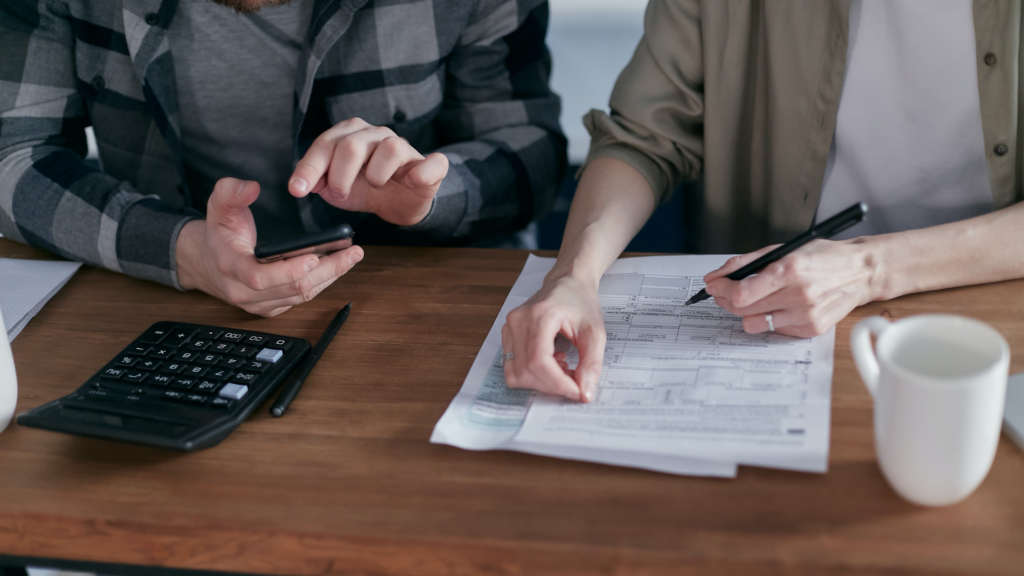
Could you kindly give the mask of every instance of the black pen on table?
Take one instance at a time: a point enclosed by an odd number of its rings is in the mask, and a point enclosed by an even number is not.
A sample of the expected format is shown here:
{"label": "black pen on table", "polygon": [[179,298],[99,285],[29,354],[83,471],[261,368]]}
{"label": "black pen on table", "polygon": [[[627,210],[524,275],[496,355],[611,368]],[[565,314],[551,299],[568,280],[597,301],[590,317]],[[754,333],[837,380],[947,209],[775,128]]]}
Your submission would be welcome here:
{"label": "black pen on table", "polygon": [[[863,203],[857,203],[828,219],[818,224],[774,250],[741,268],[727,275],[729,279],[738,281],[759,272],[772,263],[791,253],[815,239],[822,238],[828,238],[860,222],[864,219],[868,209],[867,205]],[[703,289],[683,304],[685,307],[712,297]]]}
{"label": "black pen on table", "polygon": [[339,311],[329,325],[310,354],[304,359],[275,401],[270,410],[271,414],[276,417],[282,416],[290,405],[303,385],[305,380],[320,358],[323,353],[347,318],[351,308],[351,303],[349,303]]}

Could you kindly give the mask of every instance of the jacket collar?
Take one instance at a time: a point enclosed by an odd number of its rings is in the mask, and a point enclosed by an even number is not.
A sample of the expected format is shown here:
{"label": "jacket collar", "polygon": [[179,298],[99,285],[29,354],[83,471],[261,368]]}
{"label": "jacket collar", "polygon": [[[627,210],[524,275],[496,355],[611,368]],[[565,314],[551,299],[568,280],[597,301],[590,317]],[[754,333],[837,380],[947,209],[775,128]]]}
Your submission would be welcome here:
{"label": "jacket collar", "polygon": [[364,6],[370,0],[315,0],[311,21],[300,58],[295,86],[296,102],[294,129],[294,135],[297,142],[300,126],[307,110],[316,72],[327,53],[348,29],[352,22],[355,12]]}
{"label": "jacket collar", "polygon": [[[125,36],[136,74],[142,83],[147,107],[176,159],[183,187],[187,186],[182,159],[178,99],[174,67],[167,32],[177,11],[179,0],[123,0],[123,13]],[[301,53],[295,87],[295,108],[293,112],[293,135],[297,143],[300,128],[304,120],[316,72],[327,53],[350,26],[356,11],[364,6],[370,0],[315,0],[310,26]]]}
{"label": "jacket collar", "polygon": [[123,0],[123,11],[125,36],[136,74],[142,83],[147,106],[163,136],[167,139],[176,155],[180,155],[180,128],[178,120],[178,104],[174,65],[166,33],[177,11],[178,0]]}

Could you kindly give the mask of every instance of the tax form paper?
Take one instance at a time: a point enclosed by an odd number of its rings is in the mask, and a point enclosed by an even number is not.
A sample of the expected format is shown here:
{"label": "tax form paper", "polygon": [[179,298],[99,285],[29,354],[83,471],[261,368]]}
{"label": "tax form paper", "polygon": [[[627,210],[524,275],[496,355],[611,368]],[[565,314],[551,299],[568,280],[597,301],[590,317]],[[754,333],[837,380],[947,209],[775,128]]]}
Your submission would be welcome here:
{"label": "tax form paper", "polygon": [[[728,256],[663,256],[619,259],[603,277],[598,291],[608,337],[601,376],[593,403],[582,404],[542,394],[507,388],[504,382],[500,331],[509,312],[523,303],[538,290],[555,260],[531,255],[497,318],[460,391],[434,429],[431,441],[473,450],[503,449],[688,475],[735,477],[737,464],[811,472],[827,471],[834,328],[818,338],[799,339],[776,334],[744,334],[741,320],[718,307],[712,299],[684,308],[683,303],[704,286],[702,276],[724,263]],[[578,362],[577,350],[567,348],[570,367]]]}

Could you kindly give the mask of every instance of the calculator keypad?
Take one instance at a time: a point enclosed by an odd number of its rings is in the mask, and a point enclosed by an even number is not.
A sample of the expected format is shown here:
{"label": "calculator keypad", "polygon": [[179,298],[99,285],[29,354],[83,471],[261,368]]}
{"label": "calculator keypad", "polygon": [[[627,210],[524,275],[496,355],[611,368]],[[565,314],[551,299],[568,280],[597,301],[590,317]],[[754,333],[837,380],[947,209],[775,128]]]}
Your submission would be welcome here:
{"label": "calculator keypad", "polygon": [[[149,398],[169,401],[206,409],[229,410],[250,393],[284,356],[295,342],[290,338],[211,327],[192,327],[179,325],[168,328],[151,328],[135,343],[127,348],[99,373],[99,377],[82,396],[89,399],[106,402],[121,402]],[[128,392],[113,389],[129,383],[138,387]],[[272,381],[278,381],[284,374],[277,374]]]}
{"label": "calculator keypad", "polygon": [[[188,451],[205,448],[217,443],[242,422],[288,374],[311,348],[307,341],[283,336],[212,326],[183,323],[160,322],[150,327],[116,355],[104,359],[109,361],[72,394],[20,415],[18,420],[24,425],[64,432]],[[91,411],[102,416],[85,418],[81,410]]]}

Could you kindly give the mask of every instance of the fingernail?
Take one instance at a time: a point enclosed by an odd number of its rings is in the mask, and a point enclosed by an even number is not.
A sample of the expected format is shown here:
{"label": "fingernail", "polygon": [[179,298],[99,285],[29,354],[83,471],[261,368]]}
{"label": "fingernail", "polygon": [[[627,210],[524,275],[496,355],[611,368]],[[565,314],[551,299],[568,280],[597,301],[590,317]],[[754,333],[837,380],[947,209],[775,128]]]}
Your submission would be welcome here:
{"label": "fingernail", "polygon": [[318,259],[311,259],[306,262],[305,267],[307,273],[311,272],[317,267],[318,263]]}
{"label": "fingernail", "polygon": [[354,265],[353,266],[358,263],[363,259],[363,253],[361,252],[356,252],[351,258],[351,265]]}
{"label": "fingernail", "polygon": [[593,397],[593,393],[591,389],[588,387],[589,388],[585,388],[582,392],[583,397],[586,402],[591,402]]}
{"label": "fingernail", "polygon": [[289,186],[299,193],[305,193],[308,189],[308,182],[304,179],[299,177],[295,177],[289,182]]}

